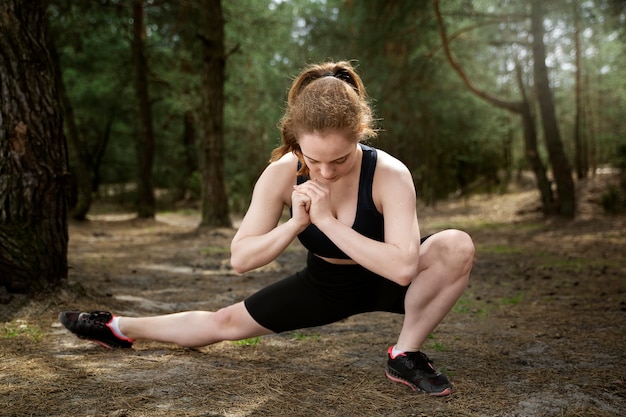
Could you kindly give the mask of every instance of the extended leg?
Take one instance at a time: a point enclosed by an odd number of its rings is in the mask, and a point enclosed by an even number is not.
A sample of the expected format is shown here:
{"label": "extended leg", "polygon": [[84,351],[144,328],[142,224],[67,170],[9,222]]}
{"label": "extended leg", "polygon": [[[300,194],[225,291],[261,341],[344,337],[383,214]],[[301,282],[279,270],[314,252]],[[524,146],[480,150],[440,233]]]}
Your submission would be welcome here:
{"label": "extended leg", "polygon": [[238,340],[272,333],[271,331],[259,325],[250,315],[246,309],[243,301],[215,312],[203,311],[190,311],[159,316],[138,318],[122,317],[119,324],[120,330],[128,337],[132,339],[142,339],[165,342],[171,342],[182,346],[191,347],[203,346],[226,340]]}
{"label": "extended leg", "polygon": [[111,313],[102,311],[87,313],[76,311],[66,311],[61,313],[59,317],[62,324],[80,338],[92,341],[108,348],[130,348],[135,340],[140,339],[174,343],[182,346],[191,347],[203,346],[225,340],[238,340],[273,333],[259,324],[249,314],[243,302],[241,302],[214,312],[202,311],[192,311],[149,317],[114,317]]}

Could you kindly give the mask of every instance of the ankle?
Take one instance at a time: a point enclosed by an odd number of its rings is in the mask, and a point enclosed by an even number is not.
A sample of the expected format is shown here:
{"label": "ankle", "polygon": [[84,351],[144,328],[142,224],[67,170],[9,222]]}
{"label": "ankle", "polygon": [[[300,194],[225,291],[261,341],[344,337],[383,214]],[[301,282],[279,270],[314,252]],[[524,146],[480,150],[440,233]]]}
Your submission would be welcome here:
{"label": "ankle", "polygon": [[118,316],[114,316],[110,322],[107,325],[113,333],[116,336],[121,339],[126,340],[133,342],[134,340],[129,337],[124,333],[122,332],[120,324],[120,319],[123,317]]}

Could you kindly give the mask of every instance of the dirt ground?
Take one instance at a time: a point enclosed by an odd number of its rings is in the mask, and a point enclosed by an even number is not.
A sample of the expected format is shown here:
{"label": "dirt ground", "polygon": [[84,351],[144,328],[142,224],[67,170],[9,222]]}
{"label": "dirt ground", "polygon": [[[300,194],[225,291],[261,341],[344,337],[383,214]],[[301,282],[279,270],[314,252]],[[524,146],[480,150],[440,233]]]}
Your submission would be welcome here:
{"label": "dirt ground", "polygon": [[412,416],[423,417],[446,416],[617,416],[626,414],[626,218],[604,216],[597,203],[605,183],[597,178],[580,185],[581,215],[573,222],[545,220],[537,213],[537,192],[527,190],[500,196],[475,197],[418,209],[423,234],[451,226],[470,231],[478,249],[470,285],[460,301],[430,337],[424,349],[440,369],[450,375],[456,392],[445,398],[428,398],[384,377],[386,348],[395,342],[403,317],[386,313],[368,313],[331,325],[241,342],[226,342],[195,350],[140,340],[132,350],[108,350],[70,335],[56,320],[59,311],[68,309],[108,309],[123,315],[152,315],[192,309],[214,309],[241,300],[262,287],[302,267],[305,253],[297,243],[275,262],[257,272],[238,275],[228,267],[229,245],[234,229],[196,230],[199,217],[193,210],[162,213],[153,221],[140,221],[125,213],[94,214],[88,223],[70,223],[70,276],[65,289],[33,300],[3,294],[0,298],[0,322],[4,323],[0,340],[0,416]]}

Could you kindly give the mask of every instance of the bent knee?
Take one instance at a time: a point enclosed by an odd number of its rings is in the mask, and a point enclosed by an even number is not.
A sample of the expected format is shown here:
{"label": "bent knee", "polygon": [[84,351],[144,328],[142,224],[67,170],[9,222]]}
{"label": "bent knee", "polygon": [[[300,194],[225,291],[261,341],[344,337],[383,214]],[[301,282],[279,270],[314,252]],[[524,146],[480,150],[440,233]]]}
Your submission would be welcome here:
{"label": "bent knee", "polygon": [[472,260],[474,256],[475,252],[475,246],[471,237],[469,234],[463,231],[455,229],[451,229],[447,231],[452,235],[450,239],[453,243],[453,251],[460,256],[465,258],[468,260]]}
{"label": "bent knee", "polygon": [[458,265],[465,270],[470,270],[473,263],[475,252],[475,246],[472,239],[468,233],[457,229],[448,229],[441,232],[437,233],[438,237],[433,243],[442,260],[449,265]]}

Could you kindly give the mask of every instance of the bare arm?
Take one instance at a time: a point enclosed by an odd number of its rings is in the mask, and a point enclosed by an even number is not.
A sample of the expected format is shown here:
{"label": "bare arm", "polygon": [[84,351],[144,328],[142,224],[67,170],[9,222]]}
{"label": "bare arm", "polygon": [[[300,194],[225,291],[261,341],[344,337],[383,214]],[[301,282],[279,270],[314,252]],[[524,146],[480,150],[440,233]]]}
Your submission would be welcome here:
{"label": "bare arm", "polygon": [[[302,230],[311,222],[305,208],[305,196],[292,192],[295,179],[296,166],[292,155],[285,155],[282,159],[269,165],[261,175],[254,188],[252,199],[247,212],[231,244],[231,265],[238,273],[243,273],[267,264],[278,257]],[[280,218],[284,207],[291,197],[294,215],[288,221],[279,225]]]}
{"label": "bare arm", "polygon": [[390,280],[402,285],[408,285],[418,272],[419,243],[420,236],[416,212],[416,201],[414,185],[409,171],[400,161],[379,151],[379,158],[374,183],[374,193],[383,210],[385,231],[384,242],[374,240],[360,234],[338,220],[328,210],[328,190],[318,184],[311,183],[306,191],[311,198],[310,216],[312,222],[332,241],[353,260],[364,267]]}

